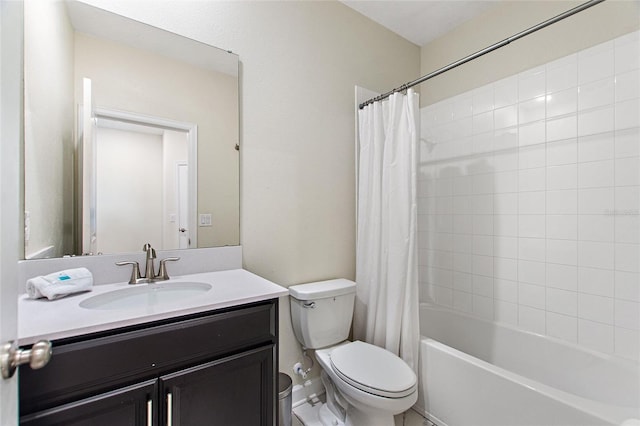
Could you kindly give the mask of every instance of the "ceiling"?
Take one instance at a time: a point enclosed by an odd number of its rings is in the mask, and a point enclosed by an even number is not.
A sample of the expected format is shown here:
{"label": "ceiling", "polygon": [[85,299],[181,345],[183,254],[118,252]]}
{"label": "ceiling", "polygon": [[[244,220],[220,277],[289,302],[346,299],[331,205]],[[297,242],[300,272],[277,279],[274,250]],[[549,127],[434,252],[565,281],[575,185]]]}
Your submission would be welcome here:
{"label": "ceiling", "polygon": [[374,0],[340,0],[346,5],[366,16],[417,45],[422,46],[451,30],[466,21],[478,15],[498,2],[498,0]]}

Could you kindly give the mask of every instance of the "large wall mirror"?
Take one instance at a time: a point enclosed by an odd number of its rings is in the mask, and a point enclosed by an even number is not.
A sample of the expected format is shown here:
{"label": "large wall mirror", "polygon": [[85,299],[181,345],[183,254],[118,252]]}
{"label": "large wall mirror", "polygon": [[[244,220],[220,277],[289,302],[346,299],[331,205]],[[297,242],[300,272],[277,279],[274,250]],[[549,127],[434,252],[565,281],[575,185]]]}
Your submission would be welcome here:
{"label": "large wall mirror", "polygon": [[239,140],[238,57],[234,54],[103,10],[79,1],[42,1],[28,0],[24,2],[25,16],[24,69],[25,144],[24,161],[25,259],[87,254],[135,252],[148,242],[158,249],[197,248],[239,244]]}

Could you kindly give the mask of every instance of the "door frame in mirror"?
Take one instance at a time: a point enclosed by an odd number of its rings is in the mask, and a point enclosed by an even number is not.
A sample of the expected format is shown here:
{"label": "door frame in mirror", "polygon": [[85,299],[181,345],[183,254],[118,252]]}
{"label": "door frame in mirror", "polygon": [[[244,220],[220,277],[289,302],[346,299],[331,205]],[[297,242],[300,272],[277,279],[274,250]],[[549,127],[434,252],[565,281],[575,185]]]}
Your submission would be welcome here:
{"label": "door frame in mirror", "polygon": [[[114,120],[132,124],[142,125],[183,132],[187,134],[188,162],[188,208],[189,212],[188,223],[189,228],[188,232],[189,248],[197,246],[197,185],[198,168],[197,161],[198,127],[195,123],[184,122],[132,112],[100,107],[95,107],[94,115],[97,120],[102,119]],[[89,226],[84,226],[82,218],[84,214],[84,210],[77,221],[79,229],[77,230],[82,253],[95,253],[96,223],[94,212],[94,220],[89,222]],[[92,200],[93,205],[89,206],[95,213],[96,207],[96,197],[88,193],[96,188],[87,188],[85,184],[79,182],[78,194],[82,200]],[[78,164],[78,177],[83,176],[84,165]],[[96,168],[94,163],[91,168],[94,183]],[[80,137],[75,143],[79,144],[84,143]],[[78,129],[78,135],[82,135],[82,129]],[[81,162],[81,156],[78,156],[78,161]],[[95,138],[91,141],[95,144]]]}

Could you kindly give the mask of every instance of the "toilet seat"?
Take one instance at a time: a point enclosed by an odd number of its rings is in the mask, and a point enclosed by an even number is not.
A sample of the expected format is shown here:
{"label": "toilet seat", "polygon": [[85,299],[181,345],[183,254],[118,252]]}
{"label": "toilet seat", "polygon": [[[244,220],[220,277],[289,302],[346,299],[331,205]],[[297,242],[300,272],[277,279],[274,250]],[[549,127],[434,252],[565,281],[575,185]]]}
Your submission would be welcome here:
{"label": "toilet seat", "polygon": [[411,394],[416,390],[417,382],[416,376],[409,366],[401,359],[392,353],[380,347],[359,341],[355,341],[335,348],[330,355],[331,365],[336,374],[347,383],[356,388],[375,395],[391,398],[401,398]]}

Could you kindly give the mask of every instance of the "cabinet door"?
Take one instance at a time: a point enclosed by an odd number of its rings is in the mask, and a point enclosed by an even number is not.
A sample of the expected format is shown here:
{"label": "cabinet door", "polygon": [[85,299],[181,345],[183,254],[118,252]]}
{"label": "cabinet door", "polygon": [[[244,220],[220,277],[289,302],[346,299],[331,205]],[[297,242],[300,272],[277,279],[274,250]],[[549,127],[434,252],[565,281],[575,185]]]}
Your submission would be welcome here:
{"label": "cabinet door", "polygon": [[211,362],[161,377],[161,391],[166,405],[161,415],[161,423],[173,426],[266,426],[275,424],[275,399],[274,360],[275,349],[274,344]]}
{"label": "cabinet door", "polygon": [[20,425],[37,426],[148,426],[157,424],[157,418],[154,422],[154,412],[157,399],[157,380],[148,381],[109,392],[21,417]]}

